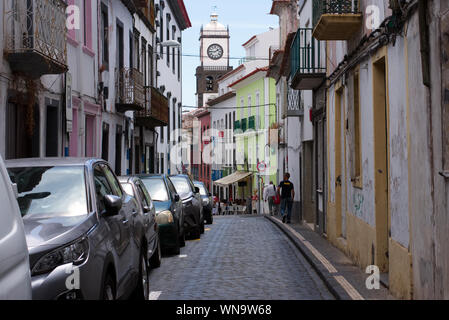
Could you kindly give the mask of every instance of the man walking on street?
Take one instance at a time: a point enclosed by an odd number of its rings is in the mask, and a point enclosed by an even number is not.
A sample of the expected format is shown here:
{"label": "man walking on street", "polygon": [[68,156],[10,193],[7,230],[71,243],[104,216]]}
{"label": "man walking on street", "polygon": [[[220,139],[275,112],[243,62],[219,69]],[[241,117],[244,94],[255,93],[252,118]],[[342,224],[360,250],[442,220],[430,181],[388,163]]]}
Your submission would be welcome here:
{"label": "man walking on street", "polygon": [[[284,176],[284,180],[280,183],[278,187],[277,192],[280,193],[281,203],[281,210],[282,222],[285,223],[286,218],[287,220],[287,224],[291,223],[291,215],[292,207],[294,196],[295,195],[293,183],[289,181],[290,175],[289,173],[285,173]],[[287,208],[287,214],[286,216],[285,212]]]}
{"label": "man walking on street", "polygon": [[276,188],[273,183],[273,181],[270,181],[270,184],[265,187],[263,195],[264,201],[266,202],[268,201],[269,208],[269,212],[272,217],[273,215],[274,201],[273,197],[277,196],[276,195]]}

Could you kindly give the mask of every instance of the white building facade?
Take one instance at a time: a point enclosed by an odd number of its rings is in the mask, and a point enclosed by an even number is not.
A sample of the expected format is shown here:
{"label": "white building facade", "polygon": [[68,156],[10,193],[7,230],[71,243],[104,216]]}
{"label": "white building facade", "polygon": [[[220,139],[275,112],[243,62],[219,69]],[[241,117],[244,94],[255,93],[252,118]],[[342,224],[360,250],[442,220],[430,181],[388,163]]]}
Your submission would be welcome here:
{"label": "white building facade", "polygon": [[176,41],[182,45],[182,31],[192,26],[182,0],[160,0],[155,2],[156,14],[156,42],[155,46],[156,58],[156,76],[155,85],[164,96],[168,99],[169,110],[168,127],[157,127],[157,157],[156,166],[159,173],[175,174],[183,172],[182,157],[182,150],[179,145],[181,141],[180,131],[182,124],[182,48],[173,46],[162,46],[163,43],[169,41]]}

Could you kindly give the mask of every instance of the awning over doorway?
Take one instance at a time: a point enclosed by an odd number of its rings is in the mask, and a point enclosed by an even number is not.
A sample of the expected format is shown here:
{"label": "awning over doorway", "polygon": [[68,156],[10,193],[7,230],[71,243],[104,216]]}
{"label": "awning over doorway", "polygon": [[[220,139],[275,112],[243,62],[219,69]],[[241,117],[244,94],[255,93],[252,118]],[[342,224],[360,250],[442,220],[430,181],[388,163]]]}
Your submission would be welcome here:
{"label": "awning over doorway", "polygon": [[238,171],[234,173],[216,181],[214,181],[214,184],[217,185],[224,187],[228,186],[229,185],[240,181],[252,175],[252,172]]}

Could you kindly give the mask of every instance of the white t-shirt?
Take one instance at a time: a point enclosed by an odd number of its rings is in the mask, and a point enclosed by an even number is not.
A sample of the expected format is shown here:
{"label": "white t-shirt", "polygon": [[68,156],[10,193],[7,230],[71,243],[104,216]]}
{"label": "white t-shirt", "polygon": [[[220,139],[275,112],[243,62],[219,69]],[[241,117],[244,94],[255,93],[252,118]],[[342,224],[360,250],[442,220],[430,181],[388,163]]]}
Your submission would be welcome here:
{"label": "white t-shirt", "polygon": [[273,197],[276,196],[276,188],[275,186],[270,184],[271,185],[267,185],[264,189],[264,200],[268,200],[269,197]]}

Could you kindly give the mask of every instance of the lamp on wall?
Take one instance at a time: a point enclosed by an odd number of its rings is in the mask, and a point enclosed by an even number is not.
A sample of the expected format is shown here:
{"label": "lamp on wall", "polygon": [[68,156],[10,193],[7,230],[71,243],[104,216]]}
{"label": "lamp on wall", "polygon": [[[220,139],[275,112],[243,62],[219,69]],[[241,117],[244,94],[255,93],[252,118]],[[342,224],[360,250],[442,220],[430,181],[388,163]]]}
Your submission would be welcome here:
{"label": "lamp on wall", "polygon": [[168,40],[166,41],[165,41],[161,43],[160,44],[161,47],[174,47],[178,48],[182,46],[181,45],[178,41],[174,40]]}

